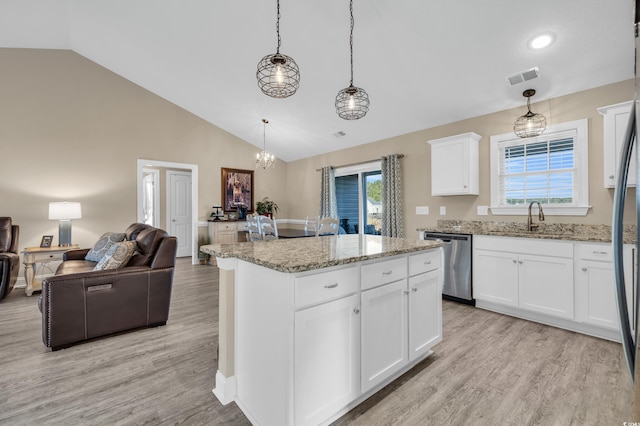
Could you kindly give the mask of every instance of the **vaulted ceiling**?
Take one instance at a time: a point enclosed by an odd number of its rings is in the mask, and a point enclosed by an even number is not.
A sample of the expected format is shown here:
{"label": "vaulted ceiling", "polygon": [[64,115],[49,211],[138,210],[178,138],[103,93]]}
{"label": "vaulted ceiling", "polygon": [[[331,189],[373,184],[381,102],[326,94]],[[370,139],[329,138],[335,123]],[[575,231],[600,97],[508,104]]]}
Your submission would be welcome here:
{"label": "vaulted ceiling", "polygon": [[[540,0],[536,1],[474,0],[433,1],[417,0],[354,0],[354,84],[368,91],[372,107],[362,120],[346,121],[338,117],[333,104],[338,91],[349,85],[349,0],[281,0],[281,52],[294,58],[300,67],[301,83],[298,92],[288,99],[271,99],[260,92],[255,79],[257,61],[276,50],[276,0],[0,0],[0,47],[70,49],[260,148],[263,142],[262,118],[268,118],[267,148],[286,162],[518,106],[524,107],[523,89],[536,88],[535,102],[632,78],[634,57],[632,0]],[[538,66],[541,77],[526,83],[509,87],[506,76]],[[535,50],[527,45],[536,34],[551,32],[555,40],[547,49]],[[346,136],[335,137],[340,130]]]}

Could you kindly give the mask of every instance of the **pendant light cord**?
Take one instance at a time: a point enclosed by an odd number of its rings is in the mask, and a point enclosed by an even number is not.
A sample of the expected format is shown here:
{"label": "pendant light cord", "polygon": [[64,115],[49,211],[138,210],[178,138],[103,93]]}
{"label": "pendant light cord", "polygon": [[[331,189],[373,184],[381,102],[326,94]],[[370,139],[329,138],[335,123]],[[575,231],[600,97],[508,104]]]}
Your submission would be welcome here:
{"label": "pendant light cord", "polygon": [[281,45],[280,30],[279,32],[280,26],[279,28],[280,14],[280,5],[279,0],[277,0],[277,21],[276,25],[277,35],[277,54],[279,54],[279,50]]}
{"label": "pendant light cord", "polygon": [[350,59],[351,71],[350,86],[353,86],[353,34],[354,26],[353,5],[353,0],[350,0]]}

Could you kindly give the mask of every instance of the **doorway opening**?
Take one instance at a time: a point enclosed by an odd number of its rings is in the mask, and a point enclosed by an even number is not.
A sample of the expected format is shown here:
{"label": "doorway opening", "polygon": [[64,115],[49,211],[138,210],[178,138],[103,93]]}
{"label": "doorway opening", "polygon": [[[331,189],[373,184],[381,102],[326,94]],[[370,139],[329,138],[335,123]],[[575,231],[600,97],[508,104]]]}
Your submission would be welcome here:
{"label": "doorway opening", "polygon": [[[148,176],[150,170],[167,169],[180,171],[182,175],[191,174],[189,186],[181,185],[181,192],[176,201],[176,206],[180,205],[180,213],[182,217],[180,232],[171,229],[170,223],[175,219],[171,212],[172,207],[168,206],[169,201],[170,182],[168,176],[165,185],[167,189],[167,208],[163,215],[161,211],[156,210],[157,223],[161,224],[160,217],[164,216],[167,222],[166,231],[186,242],[187,248],[183,255],[191,256],[193,265],[198,264],[198,247],[197,243],[198,227],[197,215],[198,209],[198,166],[193,164],[171,162],[143,159],[137,159],[137,222],[146,223],[150,219],[145,216],[145,202],[147,217],[149,213],[148,203],[145,199],[145,195],[149,195],[149,191],[145,189],[145,168]],[[160,185],[157,185],[158,194],[162,194]],[[184,207],[184,203],[189,203],[188,209]],[[162,205],[159,199],[157,205]],[[153,179],[147,177],[147,181]]]}

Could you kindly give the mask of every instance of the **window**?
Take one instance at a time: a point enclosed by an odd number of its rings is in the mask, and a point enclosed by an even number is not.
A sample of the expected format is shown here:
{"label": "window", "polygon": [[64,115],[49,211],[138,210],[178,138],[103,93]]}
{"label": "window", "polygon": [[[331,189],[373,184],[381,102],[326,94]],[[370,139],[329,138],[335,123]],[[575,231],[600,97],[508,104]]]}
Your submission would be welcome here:
{"label": "window", "polygon": [[545,213],[551,215],[586,215],[589,207],[588,198],[588,140],[587,119],[552,126],[543,134],[534,138],[521,139],[510,133],[491,137],[491,207],[493,215],[514,215],[527,214],[530,202],[540,202],[544,207]]}
{"label": "window", "polygon": [[335,168],[335,178],[337,207],[341,225],[345,232],[351,234],[381,234],[381,228],[381,163],[378,161],[354,166]]}

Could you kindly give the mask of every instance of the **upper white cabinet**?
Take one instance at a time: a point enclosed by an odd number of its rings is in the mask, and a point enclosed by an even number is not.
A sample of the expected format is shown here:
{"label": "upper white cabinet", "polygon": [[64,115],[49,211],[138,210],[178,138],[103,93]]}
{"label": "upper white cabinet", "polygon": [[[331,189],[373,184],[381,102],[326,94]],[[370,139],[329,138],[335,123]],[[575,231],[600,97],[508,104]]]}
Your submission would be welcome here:
{"label": "upper white cabinet", "polygon": [[[618,170],[621,152],[630,112],[632,101],[612,105],[598,108],[598,112],[603,116],[604,125],[604,188],[614,188],[618,177]],[[627,185],[630,186],[636,186],[635,162],[631,160]],[[635,147],[634,153],[632,158],[635,158]]]}
{"label": "upper white cabinet", "polygon": [[432,196],[461,195],[479,195],[479,154],[478,147],[481,136],[472,132],[428,141],[431,146],[431,170]]}

